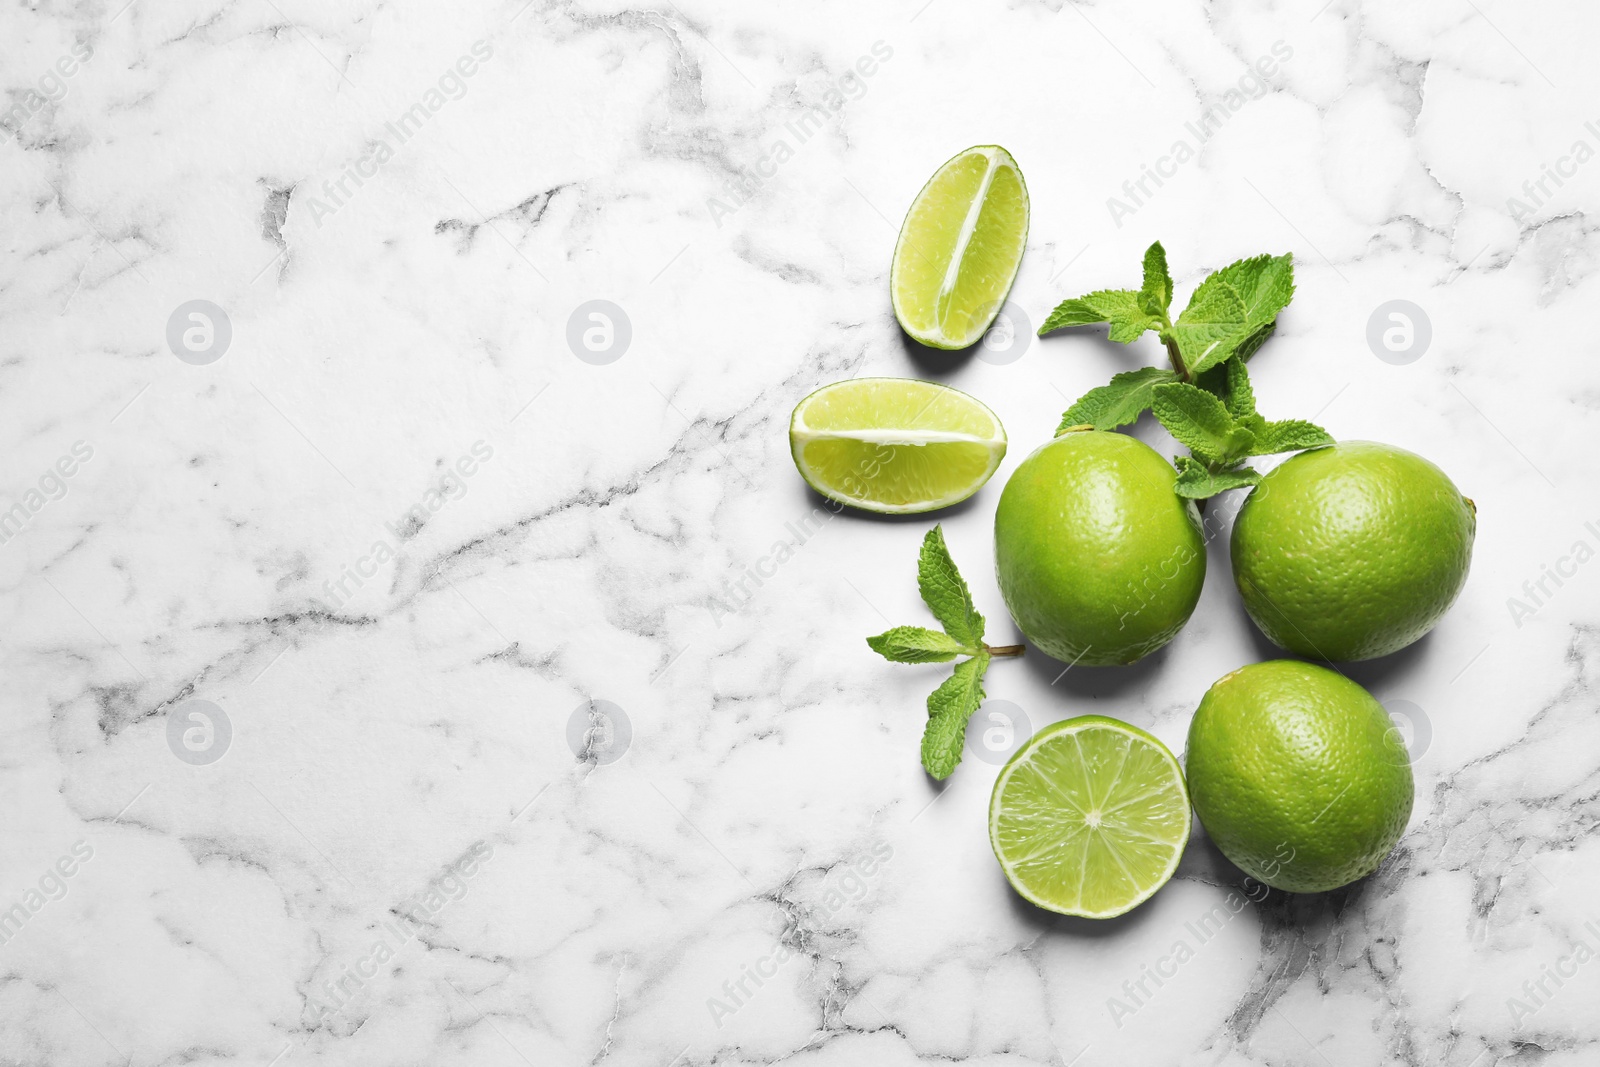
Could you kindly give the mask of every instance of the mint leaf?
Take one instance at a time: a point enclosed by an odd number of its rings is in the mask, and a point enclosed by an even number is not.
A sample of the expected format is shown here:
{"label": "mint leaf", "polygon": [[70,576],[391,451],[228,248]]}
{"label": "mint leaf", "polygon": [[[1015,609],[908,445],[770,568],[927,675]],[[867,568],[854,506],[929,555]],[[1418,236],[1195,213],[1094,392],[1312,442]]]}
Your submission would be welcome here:
{"label": "mint leaf", "polygon": [[1259,455],[1300,450],[1334,443],[1334,438],[1323,429],[1307,421],[1292,419],[1266,423],[1258,433],[1250,454]]}
{"label": "mint leaf", "polygon": [[1243,357],[1236,353],[1222,365],[1205,372],[1197,383],[1208,392],[1220,398],[1236,427],[1249,431],[1252,436],[1247,451],[1235,455],[1260,455],[1299,450],[1334,443],[1334,439],[1322,428],[1303,420],[1288,420],[1269,422],[1257,412],[1255,396]]}
{"label": "mint leaf", "polygon": [[1129,343],[1159,324],[1159,319],[1146,311],[1142,305],[1140,292],[1131,290],[1101,290],[1080,298],[1065,300],[1055,308],[1037,332],[1042,336],[1060,328],[1105,322],[1110,324],[1109,338],[1114,341]]}
{"label": "mint leaf", "polygon": [[1238,351],[1244,360],[1254,353],[1271,333],[1278,313],[1291,301],[1294,291],[1292,260],[1288,254],[1276,257],[1263,255],[1236,262],[1208,276],[1197,289],[1173,330],[1192,376],[1217,365]]}
{"label": "mint leaf", "polygon": [[915,626],[900,626],[866,639],[871,649],[892,662],[913,663],[944,662],[967,650],[958,642],[943,632]]}
{"label": "mint leaf", "polygon": [[958,664],[950,678],[946,679],[927,699],[928,719],[921,746],[922,765],[929,774],[938,780],[950,775],[961,760],[967,726],[971,715],[980,705],[985,697],[982,682],[990,661],[989,654],[980,651],[977,655]]}
{"label": "mint leaf", "polygon": [[1257,329],[1248,335],[1236,346],[1233,354],[1243,361],[1248,361],[1267,339],[1271,337],[1277,324],[1273,322]]}
{"label": "mint leaf", "polygon": [[1250,430],[1237,424],[1220,399],[1203,389],[1184,383],[1170,383],[1153,388],[1152,410],[1171,435],[1209,465],[1214,466],[1228,463],[1246,454],[1254,439]]}
{"label": "mint leaf", "polygon": [[1278,313],[1292,301],[1294,293],[1292,258],[1289,254],[1274,257],[1265,254],[1236,262],[1211,275],[1206,281],[1229,285],[1243,300],[1252,330],[1273,323]]}
{"label": "mint leaf", "polygon": [[919,559],[918,572],[919,590],[923,599],[946,632],[965,652],[977,652],[982,646],[986,620],[976,610],[969,590],[950,555],[942,534],[942,527],[937,525],[925,535]]}
{"label": "mint leaf", "polygon": [[1143,263],[1143,285],[1140,292],[1141,306],[1149,315],[1165,320],[1173,294],[1173,284],[1168,269],[1164,249],[1159,242],[1155,242],[1146,251]]}
{"label": "mint leaf", "polygon": [[1229,385],[1227,373],[1227,364],[1220,366],[1213,367],[1201,374],[1194,376],[1192,383],[1216,396],[1226,404],[1229,391]]}
{"label": "mint leaf", "polygon": [[1177,373],[1161,368],[1148,367],[1116,374],[1108,385],[1097,387],[1082,396],[1067,410],[1057,431],[1057,436],[1070,427],[1088,424],[1099,430],[1110,430],[1134,422],[1152,403],[1152,391],[1156,386],[1177,381]]}
{"label": "mint leaf", "polygon": [[1261,475],[1248,467],[1211,472],[1204,463],[1189,457],[1176,457],[1175,464],[1179,473],[1175,485],[1177,495],[1190,499],[1206,499],[1229,489],[1252,486],[1260,483]]}
{"label": "mint leaf", "polygon": [[1230,414],[1240,419],[1256,416],[1257,412],[1253,390],[1246,367],[1241,357],[1233,356],[1225,363],[1227,392],[1224,398],[1225,405]]}
{"label": "mint leaf", "polygon": [[1172,329],[1171,334],[1177,342],[1192,375],[1196,375],[1223,361],[1232,352],[1245,319],[1245,306],[1239,295],[1228,285],[1211,285],[1216,275],[1212,275],[1198,289]]}

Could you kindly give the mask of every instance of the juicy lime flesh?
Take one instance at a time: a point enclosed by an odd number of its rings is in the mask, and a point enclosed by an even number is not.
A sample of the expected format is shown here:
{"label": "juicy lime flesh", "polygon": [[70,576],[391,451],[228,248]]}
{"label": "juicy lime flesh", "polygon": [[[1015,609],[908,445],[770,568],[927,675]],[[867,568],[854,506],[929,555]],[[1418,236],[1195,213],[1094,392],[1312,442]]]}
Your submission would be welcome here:
{"label": "juicy lime flesh", "polygon": [[1188,784],[1195,811],[1210,837],[1228,859],[1254,878],[1291,892],[1316,892],[1340,887],[1373,872],[1403,834],[1413,805],[1414,785],[1408,754],[1388,713],[1362,686],[1324,667],[1281,659],[1244,667],[1222,678],[1205,695],[1189,727],[1186,756]]}
{"label": "juicy lime flesh", "polygon": [[1166,644],[1190,618],[1202,589],[1206,565],[1203,536],[1195,506],[1174,494],[1175,469],[1151,448],[1125,434],[1085,431],[1064,434],[1033,453],[1018,466],[1002,492],[995,519],[996,570],[1003,597],[1018,627],[1041,651],[1064,662],[1098,666],[1131,663]]}
{"label": "juicy lime flesh", "polygon": [[1248,612],[1265,635],[1279,646],[1303,656],[1336,661],[1362,660],[1398,651],[1428,633],[1453,603],[1467,578],[1475,531],[1475,513],[1445,473],[1424,458],[1398,448],[1367,442],[1348,442],[1299,454],[1269,473],[1247,499],[1236,519],[1231,546],[1234,577]]}
{"label": "juicy lime flesh", "polygon": [[966,499],[987,481],[1005,454],[1006,439],[998,418],[987,407],[966,394],[938,384],[907,379],[865,378],[836,383],[811,394],[797,406],[790,425],[791,451],[797,466],[807,483],[828,498],[869,510],[899,514],[930,510]]}
{"label": "juicy lime flesh", "polygon": [[1116,720],[1089,715],[1045,728],[1010,760],[997,781],[991,800],[991,843],[1009,881],[1028,901],[1058,913],[1091,917],[1120,915],[1149,897],[1172,876],[1190,833],[1190,807],[1181,772],[1170,751],[1151,735]]}
{"label": "juicy lime flesh", "polygon": [[905,430],[938,431],[966,434],[984,440],[1003,435],[998,420],[988,408],[965,393],[938,384],[912,379],[880,378],[857,378],[819,389],[804,399],[796,415],[803,414],[807,431]]}
{"label": "juicy lime flesh", "polygon": [[[845,438],[829,438],[804,443],[799,461],[821,482],[830,486],[829,495],[850,503],[873,504],[909,510],[924,504],[943,502],[952,495],[952,487],[980,486],[992,470],[990,449],[982,444],[960,442],[913,445],[855,441]],[[861,472],[873,472],[870,480]]]}
{"label": "juicy lime flesh", "polygon": [[921,190],[902,225],[891,270],[891,289],[896,315],[906,332],[923,344],[946,349],[960,349],[975,343],[995,319],[1013,283],[1026,241],[1029,213],[1026,185],[1011,155],[997,145],[969,149],[944,164]]}

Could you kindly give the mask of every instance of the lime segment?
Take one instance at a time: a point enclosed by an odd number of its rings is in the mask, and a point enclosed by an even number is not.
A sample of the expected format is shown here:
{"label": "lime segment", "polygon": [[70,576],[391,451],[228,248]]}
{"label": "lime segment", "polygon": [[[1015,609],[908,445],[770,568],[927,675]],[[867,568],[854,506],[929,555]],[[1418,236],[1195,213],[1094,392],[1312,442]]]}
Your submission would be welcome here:
{"label": "lime segment", "polygon": [[961,349],[978,342],[998,314],[1017,272],[1028,232],[1029,204],[1025,181],[1009,152],[997,146],[979,146],[966,150],[944,164],[920,191],[902,224],[891,269],[891,293],[895,313],[903,329],[921,344],[943,349]]}
{"label": "lime segment", "polygon": [[1133,726],[1102,716],[1083,716],[1045,727],[1011,758],[996,781],[990,804],[990,842],[1011,885],[1030,903],[1063,914],[1097,918],[1117,917],[1144,901],[1172,877],[1190,834],[1190,805],[1180,766],[1160,740]]}
{"label": "lime segment", "polygon": [[911,379],[865,378],[839,382],[811,393],[795,408],[790,425],[791,453],[801,474],[810,486],[829,499],[879,513],[912,513],[932,510],[962,501],[977,491],[994,472],[1007,450],[1004,430],[995,414],[975,398],[945,386]]}

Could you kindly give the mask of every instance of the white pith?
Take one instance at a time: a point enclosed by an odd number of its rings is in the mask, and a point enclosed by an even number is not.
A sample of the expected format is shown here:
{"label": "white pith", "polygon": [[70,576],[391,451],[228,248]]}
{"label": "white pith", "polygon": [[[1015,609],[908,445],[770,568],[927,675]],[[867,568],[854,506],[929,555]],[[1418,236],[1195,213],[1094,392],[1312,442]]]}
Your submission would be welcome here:
{"label": "white pith", "polygon": [[934,308],[936,321],[940,323],[940,332],[944,337],[941,312],[959,276],[959,269],[976,228],[987,195],[998,167],[998,158],[995,149],[984,153],[987,165],[983,180],[970,204],[937,297]]}

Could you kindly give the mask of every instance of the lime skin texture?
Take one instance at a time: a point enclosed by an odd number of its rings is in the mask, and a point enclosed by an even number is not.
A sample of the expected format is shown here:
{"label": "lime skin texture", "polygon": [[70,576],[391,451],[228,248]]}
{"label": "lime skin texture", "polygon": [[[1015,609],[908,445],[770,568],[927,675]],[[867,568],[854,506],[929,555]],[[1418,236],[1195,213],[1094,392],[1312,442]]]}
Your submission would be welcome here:
{"label": "lime skin texture", "polygon": [[1235,581],[1249,615],[1269,641],[1293,653],[1327,661],[1359,661],[1397,652],[1427,634],[1452,605],[1467,579],[1476,526],[1475,509],[1442,470],[1424,458],[1393,446],[1369,442],[1346,442],[1297,454],[1269,473],[1250,494],[1236,518],[1230,547]]}
{"label": "lime skin texture", "polygon": [[1208,690],[1192,720],[1186,744],[1186,775],[1193,807],[1208,835],[1230,861],[1263,883],[1292,893],[1320,892],[1344,886],[1373,872],[1404,832],[1414,801],[1413,774],[1401,737],[1383,706],[1358,684],[1327,668],[1297,661],[1277,660],[1243,667],[1223,677]]}
{"label": "lime skin texture", "polygon": [[1027,456],[1008,480],[996,510],[995,527],[996,574],[1006,605],[1022,633],[1045,654],[1068,663],[1102,666],[1133,663],[1166,644],[1186,624],[1200,596],[1206,567],[1203,535],[1197,508],[1174,493],[1175,469],[1149,446],[1126,434],[1089,430],[1066,432]]}

